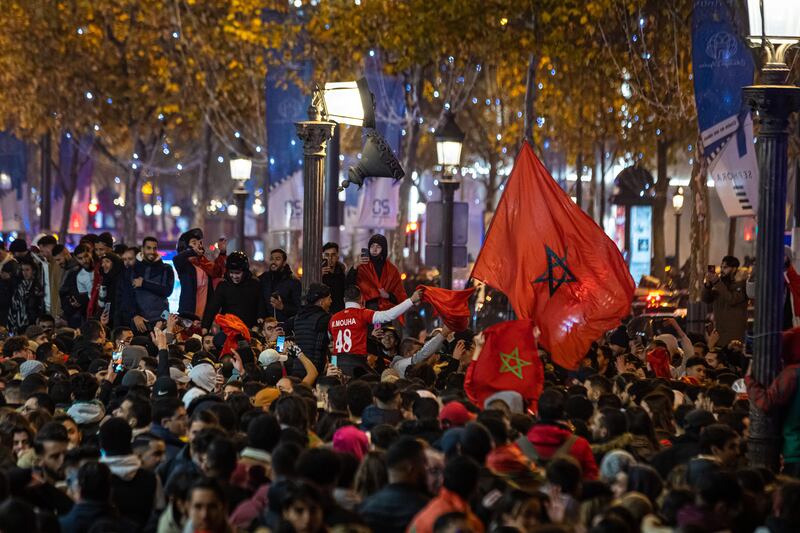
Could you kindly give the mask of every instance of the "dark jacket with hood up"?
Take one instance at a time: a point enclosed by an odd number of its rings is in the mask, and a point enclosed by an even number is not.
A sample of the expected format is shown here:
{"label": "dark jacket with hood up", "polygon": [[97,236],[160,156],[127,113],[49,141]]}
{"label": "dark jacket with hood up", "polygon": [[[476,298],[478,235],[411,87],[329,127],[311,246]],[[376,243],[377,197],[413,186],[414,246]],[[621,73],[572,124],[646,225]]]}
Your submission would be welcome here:
{"label": "dark jacket with hood up", "polygon": [[[375,310],[385,310],[402,302],[406,298],[404,289],[401,284],[398,271],[395,278],[398,284],[397,290],[393,290],[392,287],[387,285],[383,287],[388,293],[389,299],[385,300],[379,296],[370,298],[366,295],[363,286],[358,286],[361,290],[365,308]],[[388,260],[388,242],[385,236],[380,234],[376,234],[371,236],[368,242],[368,248],[373,244],[379,244],[382,250],[380,255],[376,257],[369,255],[370,263],[364,267],[370,266],[374,269],[376,277],[382,283],[386,281],[390,281],[390,278],[383,278],[384,269],[389,268],[393,272],[397,271],[397,267]],[[346,281],[346,285],[359,285],[359,279],[358,275],[359,265],[357,264],[349,270]]]}
{"label": "dark jacket with hood up", "polygon": [[[281,270],[274,272],[268,270],[262,274],[259,278],[261,285],[261,293],[264,301],[266,313],[263,316],[270,317],[274,316],[279,322],[284,322],[295,315],[301,307],[301,300],[302,288],[300,280],[294,276],[288,264],[285,264]],[[284,308],[280,310],[273,308],[270,302],[270,298],[273,293],[278,293],[284,304]]]}
{"label": "dark jacket with hood up", "polygon": [[265,303],[261,294],[259,281],[253,278],[248,270],[239,284],[233,284],[228,273],[225,274],[225,279],[218,285],[205,309],[202,319],[202,328],[209,328],[215,317],[219,313],[225,314],[230,313],[238,317],[250,328],[254,326],[259,318],[265,315]]}

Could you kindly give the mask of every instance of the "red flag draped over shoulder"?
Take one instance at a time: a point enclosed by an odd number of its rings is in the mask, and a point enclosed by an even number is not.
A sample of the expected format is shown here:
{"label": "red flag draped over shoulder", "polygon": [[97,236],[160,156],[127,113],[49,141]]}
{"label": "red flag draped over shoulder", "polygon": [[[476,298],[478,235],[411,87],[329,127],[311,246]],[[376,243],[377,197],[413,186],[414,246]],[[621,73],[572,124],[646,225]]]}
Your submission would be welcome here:
{"label": "red flag draped over shoulder", "polygon": [[[380,279],[378,276],[372,263],[357,266],[357,285],[361,292],[365,302],[379,298],[379,310],[386,310],[403,301],[408,297],[403,287],[401,276],[397,268],[388,260],[384,263]],[[381,298],[379,290],[382,287],[386,292],[395,297],[396,303],[393,303],[386,299]]]}
{"label": "red flag draped over shoulder", "polygon": [[236,348],[239,337],[250,342],[251,336],[250,331],[241,319],[237,316],[233,314],[217,314],[214,320],[220,327],[226,336],[226,339],[219,355],[224,355],[231,352]]}
{"label": "red flag draped over shoulder", "polygon": [[579,208],[551,177],[528,143],[524,142],[497,208],[471,276],[505,293],[519,318],[533,318],[541,331],[540,342],[551,354],[555,362],[564,368],[575,369],[591,343],[629,314],[635,286],[625,262],[616,246],[598,225]]}
{"label": "red flag draped over shoulder", "polygon": [[422,289],[422,300],[431,304],[435,310],[442,318],[444,323],[450,330],[459,332],[468,328],[470,316],[469,299],[474,292],[474,288],[463,290],[450,290],[441,288],[419,285],[416,290]]}
{"label": "red flag draped over shoulder", "polygon": [[467,368],[464,387],[466,394],[472,402],[481,407],[486,398],[497,392],[504,391],[515,391],[520,393],[529,405],[536,401],[541,393],[544,381],[544,372],[542,363],[539,357],[533,330],[534,326],[533,320],[516,320],[496,324],[483,331],[484,343],[477,359],[473,360]]}

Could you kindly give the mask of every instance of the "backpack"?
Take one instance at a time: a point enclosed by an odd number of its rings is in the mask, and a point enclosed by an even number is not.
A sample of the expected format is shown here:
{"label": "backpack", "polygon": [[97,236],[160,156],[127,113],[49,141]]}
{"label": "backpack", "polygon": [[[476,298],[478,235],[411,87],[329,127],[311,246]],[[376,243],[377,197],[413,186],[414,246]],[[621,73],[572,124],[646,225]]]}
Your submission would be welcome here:
{"label": "backpack", "polygon": [[533,444],[528,439],[526,435],[522,435],[515,441],[518,446],[525,456],[535,463],[538,467],[545,467],[549,461],[556,457],[569,455],[569,451],[573,445],[577,441],[577,437],[572,433],[556,450],[549,459],[545,459],[539,456]]}

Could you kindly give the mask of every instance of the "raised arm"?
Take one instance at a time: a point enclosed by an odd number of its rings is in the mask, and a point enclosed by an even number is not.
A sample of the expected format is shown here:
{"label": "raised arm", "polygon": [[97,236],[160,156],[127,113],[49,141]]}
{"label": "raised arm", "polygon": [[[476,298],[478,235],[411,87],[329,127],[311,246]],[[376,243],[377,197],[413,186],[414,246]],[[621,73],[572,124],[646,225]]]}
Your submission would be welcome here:
{"label": "raised arm", "polygon": [[375,324],[390,322],[400,317],[401,316],[414,305],[420,301],[422,293],[422,290],[418,290],[413,293],[411,297],[407,299],[395,306],[385,311],[378,311],[373,314],[372,322]]}

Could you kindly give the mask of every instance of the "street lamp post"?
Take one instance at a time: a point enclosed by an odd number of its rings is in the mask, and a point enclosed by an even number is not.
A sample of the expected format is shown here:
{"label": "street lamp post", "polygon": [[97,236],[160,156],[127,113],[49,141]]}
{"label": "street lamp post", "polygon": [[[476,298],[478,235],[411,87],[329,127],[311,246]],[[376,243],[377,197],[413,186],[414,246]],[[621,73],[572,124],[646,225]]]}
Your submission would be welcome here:
{"label": "street lamp post", "polygon": [[230,155],[230,166],[231,178],[236,181],[236,186],[233,192],[237,207],[237,246],[239,250],[246,253],[245,236],[245,211],[248,192],[245,185],[250,178],[252,169],[252,161],[248,156],[248,152],[245,146],[239,152]]}
{"label": "street lamp post", "polygon": [[[800,41],[800,4],[792,0],[748,0],[749,38],[752,44],[764,47],[768,58],[761,70],[761,84],[744,87],[744,97],[754,112],[759,128],[756,147],[760,179],[756,249],[758,265],[756,272],[756,292],[752,371],[753,378],[764,385],[769,385],[780,371],[784,292],[784,234],[787,178],[789,115],[800,108],[800,88],[787,84],[789,69],[785,62],[786,50]],[[780,421],[775,415],[764,413],[751,402],[748,454],[750,466],[764,466],[777,471],[780,461]]]}
{"label": "street lamp post", "polygon": [[452,114],[449,110],[445,112],[443,125],[436,130],[435,137],[437,148],[437,160],[442,169],[442,177],[438,183],[442,194],[443,228],[442,251],[442,269],[440,275],[440,287],[448,289],[452,289],[453,253],[453,229],[454,193],[459,188],[459,183],[455,176],[460,164],[462,147],[465,136],[464,132],[459,128]]}
{"label": "street lamp post", "polygon": [[[327,83],[323,89],[316,87],[308,111],[309,120],[295,123],[297,135],[303,143],[303,181],[304,187],[302,255],[303,272],[302,283],[304,293],[312,283],[319,283],[321,279],[321,272],[318,266],[321,259],[323,230],[325,161],[327,144],[334,132],[335,126],[341,123],[373,128],[375,124],[373,99],[364,78],[353,82]],[[336,190],[331,190],[328,194],[337,194]]]}
{"label": "street lamp post", "polygon": [[679,187],[673,196],[672,201],[675,217],[676,228],[675,233],[675,257],[676,267],[679,271],[681,267],[680,258],[680,223],[684,200],[683,187]]}

